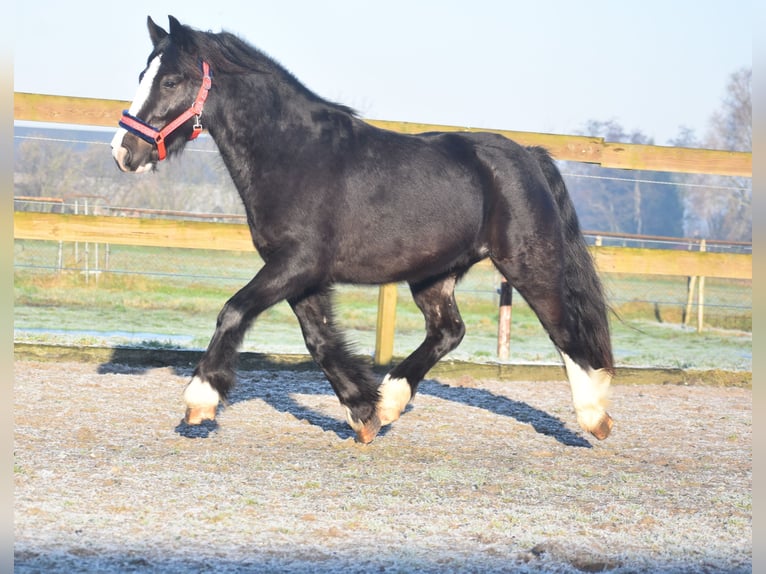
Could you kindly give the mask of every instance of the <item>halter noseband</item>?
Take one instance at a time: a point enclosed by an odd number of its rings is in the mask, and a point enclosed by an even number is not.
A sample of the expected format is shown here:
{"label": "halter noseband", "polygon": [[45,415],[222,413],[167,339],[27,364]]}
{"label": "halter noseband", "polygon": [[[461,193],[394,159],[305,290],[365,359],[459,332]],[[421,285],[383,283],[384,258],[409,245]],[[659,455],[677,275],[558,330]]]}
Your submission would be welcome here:
{"label": "halter noseband", "polygon": [[195,116],[195,122],[189,140],[197,139],[203,128],[199,120],[212,83],[212,78],[208,63],[203,60],[201,64],[203,76],[202,83],[193,105],[160,130],[130,114],[128,110],[124,110],[118,125],[157,147],[159,161],[166,158],[165,138],[191,118]]}

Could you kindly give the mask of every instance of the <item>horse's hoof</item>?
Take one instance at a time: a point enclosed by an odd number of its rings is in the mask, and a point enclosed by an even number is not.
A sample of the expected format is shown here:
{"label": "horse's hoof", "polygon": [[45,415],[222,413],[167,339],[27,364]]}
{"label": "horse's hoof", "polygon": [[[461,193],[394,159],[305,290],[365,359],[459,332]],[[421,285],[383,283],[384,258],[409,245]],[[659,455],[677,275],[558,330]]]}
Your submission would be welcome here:
{"label": "horse's hoof", "polygon": [[377,435],[381,427],[381,423],[377,415],[374,415],[372,419],[366,423],[355,429],[356,433],[356,440],[363,444],[368,444],[372,442]]}
{"label": "horse's hoof", "polygon": [[368,444],[374,440],[381,427],[381,423],[377,414],[373,414],[371,419],[365,423],[363,423],[358,419],[356,419],[349,408],[345,406],[347,422],[355,433],[357,442],[364,444]]}
{"label": "horse's hoof", "polygon": [[201,406],[197,407],[191,407],[186,410],[185,422],[189,425],[198,425],[207,420],[215,420],[216,414],[216,406]]}
{"label": "horse's hoof", "polygon": [[610,434],[613,426],[613,421],[608,413],[604,413],[603,417],[600,420],[594,427],[590,429],[592,435],[599,440],[603,440],[607,438]]}

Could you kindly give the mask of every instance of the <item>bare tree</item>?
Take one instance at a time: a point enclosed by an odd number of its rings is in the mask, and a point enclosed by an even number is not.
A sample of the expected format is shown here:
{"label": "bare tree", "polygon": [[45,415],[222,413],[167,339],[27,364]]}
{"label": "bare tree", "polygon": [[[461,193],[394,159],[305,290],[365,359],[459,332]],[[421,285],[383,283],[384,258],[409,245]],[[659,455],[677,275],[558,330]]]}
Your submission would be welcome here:
{"label": "bare tree", "polygon": [[114,207],[143,208],[211,213],[244,214],[241,202],[211,138],[201,138],[195,142],[193,153],[173,158],[165,162],[154,173],[144,176],[126,176],[116,168],[107,143],[102,141],[83,142],[79,132],[72,130],[41,129],[40,133],[25,136],[15,148],[14,179],[14,195],[63,198],[69,200],[84,196],[100,200],[102,204]]}
{"label": "bare tree", "polygon": [[14,181],[15,195],[23,195],[37,197],[62,197],[76,185],[78,171],[76,153],[67,145],[41,137],[40,139],[30,139],[21,143],[15,151],[14,172]]}
{"label": "bare tree", "polygon": [[716,111],[711,118],[709,131],[707,135],[706,142],[709,147],[733,151],[752,151],[752,104],[751,100],[752,68],[746,68],[733,73],[730,77],[720,110]]}
{"label": "bare tree", "polygon": [[[585,164],[570,163],[566,167],[567,179],[583,228],[591,230],[644,234],[678,236],[682,234],[683,212],[678,191],[674,185],[668,185],[670,177],[667,173],[646,172],[606,168]],[[639,144],[652,144],[653,140],[638,130],[627,132],[617,121],[596,121],[590,120],[582,131],[585,135],[603,137],[606,141]]]}
{"label": "bare tree", "polygon": [[[719,239],[750,241],[752,237],[752,178],[698,175],[684,177],[683,182],[694,184],[695,188],[688,188],[684,195],[687,233]],[[752,68],[737,70],[730,76],[720,108],[711,117],[708,130],[702,142],[690,142],[703,147],[733,151],[752,151],[752,107],[751,98]],[[693,139],[686,133],[686,140]]]}

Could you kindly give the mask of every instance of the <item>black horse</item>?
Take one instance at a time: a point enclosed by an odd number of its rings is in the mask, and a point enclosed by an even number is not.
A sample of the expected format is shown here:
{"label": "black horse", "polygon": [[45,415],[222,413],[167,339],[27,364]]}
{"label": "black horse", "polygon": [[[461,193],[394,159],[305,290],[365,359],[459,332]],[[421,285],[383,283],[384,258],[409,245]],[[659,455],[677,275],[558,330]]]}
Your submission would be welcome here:
{"label": "black horse", "polygon": [[[465,331],[454,297],[455,284],[473,264],[487,257],[532,307],[563,359],[579,424],[601,440],[609,435],[613,422],[604,409],[614,367],[604,295],[563,179],[551,157],[540,147],[523,147],[499,135],[487,133],[428,133],[408,136],[370,126],[348,108],[319,98],[271,58],[231,34],[197,31],[170,17],[169,33],[148,19],[152,48],[132,108],[125,112],[112,144],[114,159],[124,172],[150,171],[167,154],[178,153],[205,126],[217,145],[244,204],[253,242],[265,263],[252,280],[223,306],[213,337],[184,393],[188,425],[214,418],[219,401],[224,400],[235,382],[234,360],[246,330],[260,313],[283,299],[288,301],[299,321],[308,350],[326,374],[360,442],[371,442],[382,426],[397,420],[431,367],[460,343]],[[406,281],[426,323],[426,340],[379,383],[367,362],[351,354],[333,320],[331,290],[334,283],[377,284]]]}

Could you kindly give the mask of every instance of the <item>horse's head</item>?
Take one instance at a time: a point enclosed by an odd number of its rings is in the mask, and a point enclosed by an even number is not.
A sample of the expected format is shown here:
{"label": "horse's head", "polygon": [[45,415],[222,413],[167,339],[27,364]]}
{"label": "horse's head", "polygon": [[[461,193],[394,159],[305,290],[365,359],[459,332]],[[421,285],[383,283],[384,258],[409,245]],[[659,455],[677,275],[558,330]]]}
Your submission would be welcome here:
{"label": "horse's head", "polygon": [[187,141],[196,137],[201,130],[200,115],[211,84],[211,77],[207,62],[202,61],[191,29],[183,26],[174,17],[169,16],[170,25],[168,33],[149,18],[147,22],[150,36],[154,48],[147,61],[147,66],[140,76],[137,94],[129,109],[123,113],[119,128],[112,141],[112,153],[121,171],[142,172],[151,171],[159,160],[163,159],[169,154],[180,152]]}

